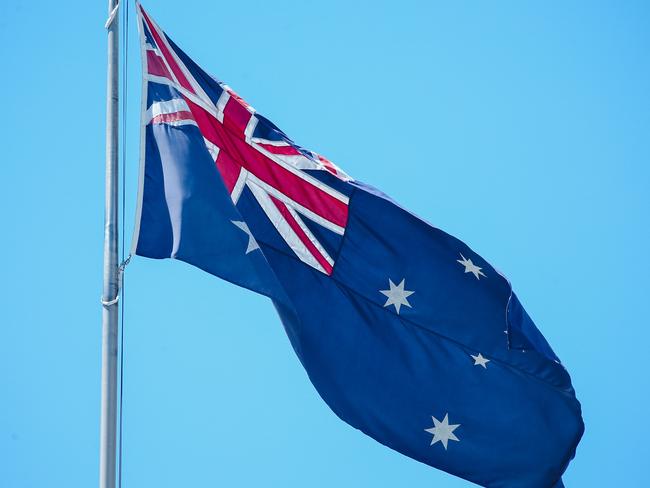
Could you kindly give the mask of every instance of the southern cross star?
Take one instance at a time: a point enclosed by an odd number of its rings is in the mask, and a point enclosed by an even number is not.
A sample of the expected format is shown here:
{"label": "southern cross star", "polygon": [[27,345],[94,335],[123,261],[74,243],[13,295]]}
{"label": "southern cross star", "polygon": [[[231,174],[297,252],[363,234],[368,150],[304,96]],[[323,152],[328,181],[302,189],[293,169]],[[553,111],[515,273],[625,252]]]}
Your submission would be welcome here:
{"label": "southern cross star", "polygon": [[445,414],[444,420],[440,421],[432,416],[432,418],[434,425],[433,427],[425,430],[433,435],[430,445],[434,445],[439,440],[447,451],[448,440],[459,441],[459,440],[453,433],[461,424],[448,424],[448,414]]}
{"label": "southern cross star", "polygon": [[378,290],[387,297],[384,307],[392,305],[395,307],[397,314],[399,314],[401,306],[404,305],[410,308],[412,307],[406,298],[414,293],[414,291],[405,290],[405,279],[402,280],[399,285],[395,285],[389,278],[389,290]]}
{"label": "southern cross star", "polygon": [[254,250],[259,249],[259,247],[248,226],[245,222],[241,221],[231,221],[234,225],[240,229],[249,236],[247,248],[245,252],[247,254]]}
{"label": "southern cross star", "polygon": [[456,261],[465,267],[464,273],[471,273],[475,276],[477,280],[480,279],[480,276],[487,277],[481,270],[482,268],[474,264],[471,259],[465,258],[460,252],[461,259]]}
{"label": "southern cross star", "polygon": [[470,355],[474,360],[474,365],[477,366],[481,366],[485,369],[487,369],[487,363],[491,361],[490,360],[484,357],[483,357],[481,353],[478,353],[478,355]]}

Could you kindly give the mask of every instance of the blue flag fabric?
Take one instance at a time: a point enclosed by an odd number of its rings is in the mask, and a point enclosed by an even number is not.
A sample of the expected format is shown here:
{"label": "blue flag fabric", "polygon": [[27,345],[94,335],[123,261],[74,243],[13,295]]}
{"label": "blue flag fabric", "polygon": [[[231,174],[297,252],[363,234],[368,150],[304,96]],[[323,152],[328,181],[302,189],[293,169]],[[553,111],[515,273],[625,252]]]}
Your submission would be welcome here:
{"label": "blue flag fabric", "polygon": [[180,50],[138,4],[144,79],[140,189],[133,252],[150,258],[177,258],[222,278],[272,298],[295,351],[320,396],[341,419],[389,447],[422,462],[487,487],[561,487],[561,476],[573,455],[584,430],[580,408],[568,374],[519,301],[506,278],[464,243],[423,221],[374,188],[352,179],[324,157],[297,145],[226,86],[210,76]]}

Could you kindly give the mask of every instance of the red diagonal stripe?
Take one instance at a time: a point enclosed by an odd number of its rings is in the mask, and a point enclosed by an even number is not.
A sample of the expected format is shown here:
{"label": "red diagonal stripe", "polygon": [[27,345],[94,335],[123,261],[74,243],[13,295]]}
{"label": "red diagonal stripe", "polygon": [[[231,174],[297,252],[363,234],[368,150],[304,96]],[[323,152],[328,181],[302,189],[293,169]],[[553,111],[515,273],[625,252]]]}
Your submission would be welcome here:
{"label": "red diagonal stripe", "polygon": [[284,203],[271,196],[273,202],[292,229],[313,256],[323,268],[328,275],[332,274],[333,267],[324,257],[305,233],[288,209]]}
{"label": "red diagonal stripe", "polygon": [[147,65],[148,73],[150,74],[167,78],[171,81],[172,77],[164,64],[163,60],[154,52],[150,50],[147,50]]}
{"label": "red diagonal stripe", "polygon": [[223,123],[234,130],[236,132],[237,130],[241,131],[242,135],[252,115],[240,100],[242,99],[235,98],[231,94],[231,97],[228,101],[224,109],[224,114]]}
{"label": "red diagonal stripe", "polygon": [[222,177],[222,179],[229,193],[232,193],[242,169],[240,165],[224,150],[220,150],[216,162],[217,167]]}
{"label": "red diagonal stripe", "polygon": [[159,50],[160,50],[175,76],[178,81],[181,85],[192,93],[195,93],[191,85],[174,59],[162,38],[160,36],[154,27],[152,22],[149,18],[144,9],[140,8],[144,18],[148,25],[149,30],[153,36]]}
{"label": "red diagonal stripe", "polygon": [[303,154],[292,146],[288,145],[277,146],[270,144],[263,144],[259,143],[258,145],[268,151],[274,154],[283,155],[293,155],[298,156]]}

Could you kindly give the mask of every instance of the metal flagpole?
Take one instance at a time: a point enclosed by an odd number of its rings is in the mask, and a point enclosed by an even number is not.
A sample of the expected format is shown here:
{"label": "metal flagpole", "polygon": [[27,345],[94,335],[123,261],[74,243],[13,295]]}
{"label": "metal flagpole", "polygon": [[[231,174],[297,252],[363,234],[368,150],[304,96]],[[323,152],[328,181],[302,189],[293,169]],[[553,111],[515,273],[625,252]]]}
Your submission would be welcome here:
{"label": "metal flagpole", "polygon": [[119,111],[118,102],[119,94],[118,90],[119,72],[118,66],[119,46],[119,37],[118,0],[108,0],[108,10],[109,16],[105,26],[108,32],[107,101],[106,124],[106,157],[104,239],[102,312],[102,359],[101,392],[99,488],[114,488],[116,479],[116,434],[117,402],[117,372],[118,300],[120,272],[118,268],[118,123]]}

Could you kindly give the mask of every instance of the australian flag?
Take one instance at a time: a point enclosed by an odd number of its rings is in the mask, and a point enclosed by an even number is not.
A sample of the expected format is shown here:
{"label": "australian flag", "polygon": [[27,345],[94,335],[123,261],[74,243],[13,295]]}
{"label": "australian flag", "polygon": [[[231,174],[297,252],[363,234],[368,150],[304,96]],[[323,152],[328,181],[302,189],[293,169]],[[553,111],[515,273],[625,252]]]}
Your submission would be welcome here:
{"label": "australian flag", "polygon": [[134,253],[148,258],[175,258],[272,298],[296,353],[321,397],[341,419],[387,446],[410,457],[486,487],[549,488],[558,485],[584,431],[580,408],[568,373],[520,303],[508,280],[466,244],[425,222],[376,189],[353,179],[323,156],[297,145],[281,130],[257,112],[225,84],[207,74],[166,35],[141,6],[137,4],[143,66],[143,87],[141,161]]}

